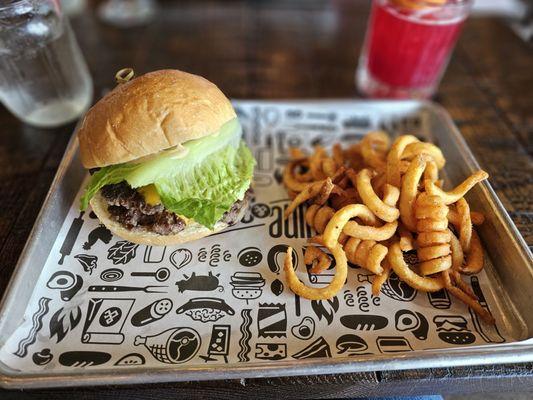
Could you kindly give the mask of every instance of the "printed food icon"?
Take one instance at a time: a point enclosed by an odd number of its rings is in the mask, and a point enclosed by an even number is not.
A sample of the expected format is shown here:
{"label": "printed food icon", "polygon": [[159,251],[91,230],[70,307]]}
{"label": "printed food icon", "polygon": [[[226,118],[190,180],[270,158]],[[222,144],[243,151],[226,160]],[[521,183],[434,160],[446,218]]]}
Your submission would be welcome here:
{"label": "printed food icon", "polygon": [[232,293],[235,298],[242,299],[246,300],[246,301],[259,298],[262,293],[262,288],[265,284],[265,281],[260,273],[254,272],[237,272],[231,277],[231,281],[230,283],[233,287]]}
{"label": "printed food icon", "polygon": [[39,352],[35,352],[32,356],[32,360],[36,365],[43,366],[49,363],[53,358],[53,354],[50,353],[50,349],[49,348],[45,348]]}
{"label": "printed food icon", "polygon": [[234,309],[230,306],[222,299],[216,298],[204,297],[190,300],[177,309],[175,313],[180,314],[184,313],[189,316],[194,320],[204,322],[204,323],[217,321],[226,315],[234,315],[235,313]]}
{"label": "printed food icon", "polygon": [[294,336],[300,339],[305,340],[310,339],[314,335],[315,329],[315,322],[311,317],[307,316],[302,319],[302,321],[291,328],[291,331]]}
{"label": "printed food icon", "polygon": [[238,260],[241,265],[246,267],[250,267],[258,265],[262,260],[263,256],[259,248],[255,247],[248,247],[241,250],[238,254]]}
{"label": "printed food icon", "polygon": [[120,359],[113,365],[118,366],[122,366],[139,365],[143,365],[145,364],[145,360],[144,356],[138,353],[132,353],[124,356]]}
{"label": "printed food icon", "polygon": [[346,334],[340,337],[339,337],[336,343],[336,347],[338,351],[338,354],[345,354],[349,356],[356,354],[360,354],[368,349],[368,346],[365,340],[359,336],[354,334]]}
{"label": "printed food icon", "polygon": [[198,333],[194,329],[186,327],[181,327],[177,328],[172,328],[158,334],[150,336],[135,336],[134,346],[144,345],[150,352],[155,359],[163,363],[170,364],[177,364],[186,362],[193,358],[199,350],[201,343],[201,339]]}

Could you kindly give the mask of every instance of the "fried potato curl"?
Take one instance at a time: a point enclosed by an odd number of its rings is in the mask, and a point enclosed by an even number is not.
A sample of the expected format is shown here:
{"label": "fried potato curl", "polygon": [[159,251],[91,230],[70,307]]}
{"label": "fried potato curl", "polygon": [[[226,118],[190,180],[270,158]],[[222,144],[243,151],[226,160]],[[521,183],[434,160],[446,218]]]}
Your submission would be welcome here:
{"label": "fried potato curl", "polygon": [[[479,273],[484,267],[484,254],[480,239],[474,228],[484,223],[485,215],[471,210],[465,196],[469,190],[489,175],[484,171],[477,171],[451,190],[445,190],[439,172],[447,164],[443,153],[435,144],[421,141],[413,135],[401,135],[391,142],[387,134],[381,131],[369,132],[360,142],[343,149],[339,142],[333,145],[330,154],[324,147],[316,146],[311,154],[306,154],[302,149],[289,148],[290,158],[283,173],[283,182],[292,200],[283,214],[287,218],[299,207],[304,207],[304,220],[317,234],[308,241],[322,247],[306,246],[304,261],[310,273],[318,274],[330,268],[332,261],[331,254],[335,260],[335,273],[333,279],[327,286],[319,288],[306,286],[298,277],[293,267],[292,255],[293,249],[289,247],[285,259],[284,268],[288,286],[295,293],[302,297],[313,300],[329,299],[337,294],[346,283],[348,262],[362,267],[375,275],[372,281],[372,295],[379,296],[382,286],[393,271],[403,282],[420,291],[433,292],[445,288],[488,322],[494,322],[492,316],[479,302],[470,287],[460,276]],[[404,252],[416,250],[418,262],[409,265],[404,258]]]}

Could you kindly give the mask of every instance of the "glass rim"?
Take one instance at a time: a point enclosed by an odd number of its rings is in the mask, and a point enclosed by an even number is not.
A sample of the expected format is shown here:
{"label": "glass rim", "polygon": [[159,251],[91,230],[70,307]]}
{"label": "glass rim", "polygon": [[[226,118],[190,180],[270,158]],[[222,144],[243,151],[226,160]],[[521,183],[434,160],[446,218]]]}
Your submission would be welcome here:
{"label": "glass rim", "polygon": [[420,10],[424,9],[433,10],[449,8],[469,6],[473,4],[474,0],[383,0],[398,8],[406,10]]}

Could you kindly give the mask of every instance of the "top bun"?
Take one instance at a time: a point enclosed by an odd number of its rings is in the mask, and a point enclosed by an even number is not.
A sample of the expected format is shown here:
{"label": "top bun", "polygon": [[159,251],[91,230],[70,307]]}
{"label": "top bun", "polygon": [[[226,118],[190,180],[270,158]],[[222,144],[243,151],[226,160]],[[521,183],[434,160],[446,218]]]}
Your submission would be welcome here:
{"label": "top bun", "polygon": [[131,161],[183,143],[187,141],[204,137],[217,132],[223,124],[237,116],[230,102],[216,85],[201,77],[177,70],[160,70],[143,75],[116,87],[99,101],[87,112],[78,131],[78,135],[82,163],[87,168],[101,167]]}

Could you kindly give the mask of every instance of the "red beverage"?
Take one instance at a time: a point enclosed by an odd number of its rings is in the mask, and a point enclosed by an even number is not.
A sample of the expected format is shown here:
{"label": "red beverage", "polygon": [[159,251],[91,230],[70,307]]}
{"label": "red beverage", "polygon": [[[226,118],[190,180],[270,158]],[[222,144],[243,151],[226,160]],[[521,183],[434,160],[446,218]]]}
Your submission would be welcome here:
{"label": "red beverage", "polygon": [[[405,1],[373,0],[366,41],[358,72],[358,87],[365,94],[372,97],[390,97],[394,98],[415,97],[428,97],[432,95],[440,79],[459,34],[470,5],[470,1],[443,1],[442,5],[428,5],[422,1],[411,0]],[[409,7],[404,4],[419,4],[419,7]]]}

